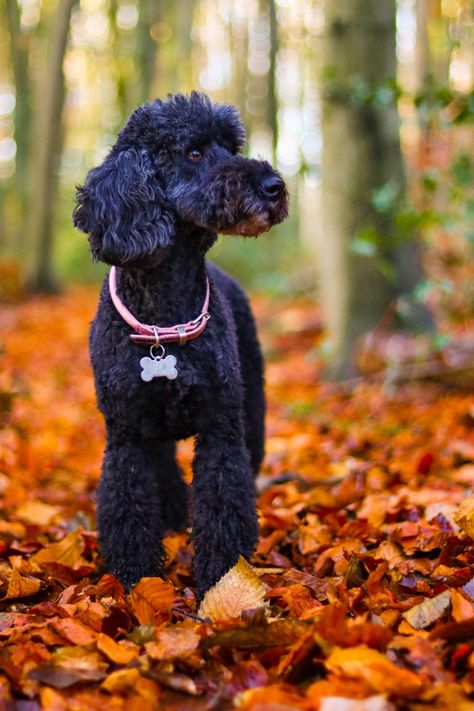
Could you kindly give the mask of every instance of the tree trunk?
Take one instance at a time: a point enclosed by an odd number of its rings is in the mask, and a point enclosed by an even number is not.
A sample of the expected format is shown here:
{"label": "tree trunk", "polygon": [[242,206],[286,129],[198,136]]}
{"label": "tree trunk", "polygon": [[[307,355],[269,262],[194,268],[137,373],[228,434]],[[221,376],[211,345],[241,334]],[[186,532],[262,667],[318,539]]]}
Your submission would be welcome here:
{"label": "tree trunk", "polygon": [[175,7],[176,53],[176,70],[177,90],[188,92],[193,88],[192,71],[193,73],[192,54],[192,29],[194,10],[194,0],[181,0],[181,3],[176,3]]}
{"label": "tree trunk", "polygon": [[62,112],[64,101],[64,86],[63,61],[66,48],[72,9],[78,0],[61,0],[58,4],[56,23],[52,32],[50,53],[46,63],[42,88],[41,99],[38,103],[35,146],[37,146],[36,158],[32,166],[31,195],[28,236],[30,243],[29,251],[31,255],[26,278],[28,288],[36,292],[48,293],[58,290],[53,268],[53,229],[54,205],[57,189],[57,170],[60,157],[62,141]]}
{"label": "tree trunk", "polygon": [[276,86],[276,63],[279,44],[277,15],[275,0],[268,0],[269,25],[270,31],[269,65],[268,80],[267,117],[268,124],[272,132],[272,164],[276,165],[276,158],[278,139],[278,106]]}
{"label": "tree trunk", "polygon": [[[418,280],[420,274],[414,241],[391,249],[387,243],[392,233],[391,215],[387,212],[380,214],[372,206],[373,191],[390,182],[396,190],[402,192],[405,184],[399,141],[398,112],[394,102],[382,107],[372,100],[362,98],[366,87],[375,87],[396,77],[395,34],[395,0],[324,0],[326,34],[323,53],[323,112],[322,199],[323,243],[320,250],[322,298],[331,350],[330,376],[345,377],[353,373],[353,347],[358,338],[378,324],[395,298],[411,290]],[[368,229],[376,231],[381,237],[381,258],[392,265],[395,276],[390,278],[377,260],[354,252],[351,245],[355,236]]]}
{"label": "tree trunk", "polygon": [[[10,39],[10,56],[15,89],[14,139],[16,144],[16,154],[15,187],[19,215],[24,216],[26,212],[28,197],[26,188],[27,184],[28,164],[31,136],[31,108],[30,104],[31,96],[28,68],[30,36],[28,32],[22,32],[20,25],[20,15],[17,0],[6,0],[6,13]],[[11,240],[14,244],[14,251],[20,254],[25,238],[23,221],[20,216],[20,224],[16,225]]]}
{"label": "tree trunk", "polygon": [[136,103],[137,105],[154,98],[150,96],[154,82],[156,67],[157,43],[153,38],[151,34],[151,29],[154,24],[158,22],[161,11],[161,2],[158,0],[139,0],[139,18],[136,35],[135,53],[138,75]]}
{"label": "tree trunk", "polygon": [[416,0],[416,34],[415,53],[414,82],[415,91],[421,91],[426,87],[426,83],[431,73],[431,59],[428,30],[429,8],[429,4],[430,0]]}

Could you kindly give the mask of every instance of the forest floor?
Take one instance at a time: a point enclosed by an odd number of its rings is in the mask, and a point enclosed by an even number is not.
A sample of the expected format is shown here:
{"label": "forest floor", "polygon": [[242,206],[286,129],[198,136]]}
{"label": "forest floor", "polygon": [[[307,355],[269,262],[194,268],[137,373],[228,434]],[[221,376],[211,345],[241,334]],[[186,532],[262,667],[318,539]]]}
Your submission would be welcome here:
{"label": "forest floor", "polygon": [[[267,363],[268,422],[267,457],[258,483],[261,538],[252,564],[265,588],[266,608],[244,612],[240,619],[213,623],[198,619],[190,570],[191,554],[186,533],[167,537],[166,580],[149,578],[127,597],[118,583],[101,569],[94,526],[94,492],[99,473],[105,431],[96,407],[87,351],[87,329],[95,307],[96,290],[80,289],[59,296],[0,308],[0,508],[0,707],[9,710],[76,710],[220,709],[356,711],[474,709],[474,544],[465,531],[473,527],[469,498],[474,482],[474,409],[472,395],[414,383],[398,387],[360,381],[349,392],[320,381],[319,349],[321,336],[315,306],[302,302],[256,300]],[[184,442],[179,453],[189,479],[193,442]]]}

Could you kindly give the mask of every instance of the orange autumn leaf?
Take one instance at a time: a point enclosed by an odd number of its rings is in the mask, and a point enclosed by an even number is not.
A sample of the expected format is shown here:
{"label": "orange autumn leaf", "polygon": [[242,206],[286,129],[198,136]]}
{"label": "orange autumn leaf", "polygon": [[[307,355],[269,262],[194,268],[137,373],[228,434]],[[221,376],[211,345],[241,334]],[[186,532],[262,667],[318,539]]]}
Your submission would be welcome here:
{"label": "orange autumn leaf", "polygon": [[39,564],[52,562],[61,564],[65,566],[74,567],[81,559],[82,553],[84,549],[84,543],[81,534],[79,530],[75,530],[67,535],[58,542],[47,546],[31,557],[31,561]]}
{"label": "orange autumn leaf", "polygon": [[373,690],[378,692],[395,694],[401,697],[415,697],[422,692],[426,684],[418,675],[413,672],[399,667],[392,663],[381,653],[364,645],[359,645],[354,647],[342,649],[335,649],[326,660],[326,667],[333,672],[354,679],[360,679],[367,683]]}
{"label": "orange autumn leaf", "polygon": [[35,578],[28,578],[23,576],[15,569],[13,569],[11,578],[10,578],[6,594],[3,598],[3,600],[28,597],[38,592],[41,586],[41,581]]}
{"label": "orange autumn leaf", "polygon": [[132,689],[139,679],[140,677],[140,673],[138,669],[123,669],[112,672],[102,683],[101,687],[112,693],[122,693]]}
{"label": "orange autumn leaf", "polygon": [[49,524],[60,512],[60,508],[38,501],[32,500],[24,503],[16,510],[16,515],[21,521],[42,526]]}
{"label": "orange autumn leaf", "polygon": [[304,617],[308,615],[316,613],[321,604],[312,596],[310,590],[302,584],[295,584],[288,587],[281,595],[282,599],[286,602],[292,614],[297,618]]}
{"label": "orange autumn leaf", "polygon": [[[140,673],[138,669],[122,669],[114,671],[102,682],[101,687],[111,694],[128,694],[134,692],[142,699],[141,708],[143,708],[143,700],[153,705],[152,708],[158,708],[158,703],[160,695],[160,689],[156,682],[151,679],[143,677]],[[137,711],[141,707],[137,706]]]}
{"label": "orange autumn leaf", "polygon": [[134,588],[130,596],[132,609],[137,618],[141,624],[154,624],[157,620],[157,616],[161,616],[162,619],[168,615],[174,602],[174,589],[172,584],[168,583],[157,577],[142,578]]}
{"label": "orange autumn leaf", "polygon": [[97,584],[97,595],[102,596],[120,597],[124,597],[125,591],[123,587],[119,582],[113,575],[106,573],[100,579]]}
{"label": "orange autumn leaf", "polygon": [[58,618],[52,619],[49,623],[53,628],[68,640],[74,644],[81,645],[88,645],[94,643],[98,635],[90,628],[77,619],[67,617],[65,618]]}
{"label": "orange autumn leaf", "polygon": [[454,589],[450,591],[451,601],[451,612],[453,619],[457,622],[461,622],[464,620],[470,619],[474,617],[474,603],[466,598],[458,591]]}
{"label": "orange autumn leaf", "polygon": [[118,664],[128,664],[138,656],[139,648],[131,642],[128,642],[126,647],[123,643],[117,642],[106,634],[98,633],[96,639],[97,648],[107,657],[112,661]]}
{"label": "orange autumn leaf", "polygon": [[252,568],[243,557],[240,557],[236,565],[223,576],[211,589],[206,592],[199,609],[199,617],[208,617],[213,620],[239,617],[244,610],[263,607],[264,603],[265,588]]}
{"label": "orange autumn leaf", "polygon": [[454,515],[454,519],[461,529],[472,538],[474,538],[474,495],[471,495],[463,500],[458,507],[457,511]]}
{"label": "orange autumn leaf", "polygon": [[272,684],[261,688],[251,689],[243,692],[239,695],[238,708],[250,711],[256,708],[261,710],[280,709],[307,709],[311,711],[311,706],[310,702],[305,700],[297,691],[286,685],[278,684]]}
{"label": "orange autumn leaf", "polygon": [[159,661],[169,661],[178,658],[186,658],[196,651],[201,638],[192,629],[180,627],[169,627],[160,629],[157,633],[157,641],[152,641],[145,644],[145,648],[148,655],[153,659]]}
{"label": "orange autumn leaf", "polygon": [[362,679],[343,678],[330,673],[327,679],[323,679],[315,681],[307,688],[306,693],[307,697],[318,704],[326,697],[339,697],[351,699],[364,699],[371,696],[372,690],[369,684]]}

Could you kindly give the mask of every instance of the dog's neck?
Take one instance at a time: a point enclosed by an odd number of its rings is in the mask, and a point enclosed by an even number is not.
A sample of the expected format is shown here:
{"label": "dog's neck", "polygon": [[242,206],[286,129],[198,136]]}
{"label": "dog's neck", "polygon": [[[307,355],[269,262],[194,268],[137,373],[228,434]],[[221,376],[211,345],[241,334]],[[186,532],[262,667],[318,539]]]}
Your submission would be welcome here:
{"label": "dog's neck", "polygon": [[142,322],[160,325],[185,322],[199,315],[204,301],[206,288],[206,278],[205,255],[216,239],[216,234],[202,229],[192,231],[183,228],[176,236],[173,246],[168,248],[157,266],[150,268],[124,267],[119,268],[118,289],[120,297],[132,313]]}

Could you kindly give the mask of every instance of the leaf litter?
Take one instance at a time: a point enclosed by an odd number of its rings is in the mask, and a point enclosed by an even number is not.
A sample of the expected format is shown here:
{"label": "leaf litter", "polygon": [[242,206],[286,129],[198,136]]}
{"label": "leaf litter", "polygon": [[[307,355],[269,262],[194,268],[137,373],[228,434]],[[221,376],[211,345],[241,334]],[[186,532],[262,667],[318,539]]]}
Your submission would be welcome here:
{"label": "leaf litter", "polygon": [[[381,383],[357,381],[350,390],[322,382],[317,351],[321,336],[313,303],[283,301],[276,320],[274,307],[262,298],[256,302],[267,359],[268,420],[267,457],[257,484],[261,536],[251,567],[242,560],[207,594],[198,610],[191,570],[192,553],[187,534],[169,534],[165,541],[167,559],[164,578],[144,578],[129,595],[101,565],[94,525],[94,493],[100,469],[104,430],[96,408],[86,346],[88,324],[95,308],[95,291],[82,288],[52,299],[1,307],[0,411],[0,706],[9,709],[177,709],[244,709],[299,708],[311,711],[376,711],[473,708],[474,687],[474,505],[471,490],[474,480],[474,410],[469,393],[449,392],[434,384],[406,383],[387,392]],[[191,478],[192,441],[180,445],[180,457],[188,483]]]}

